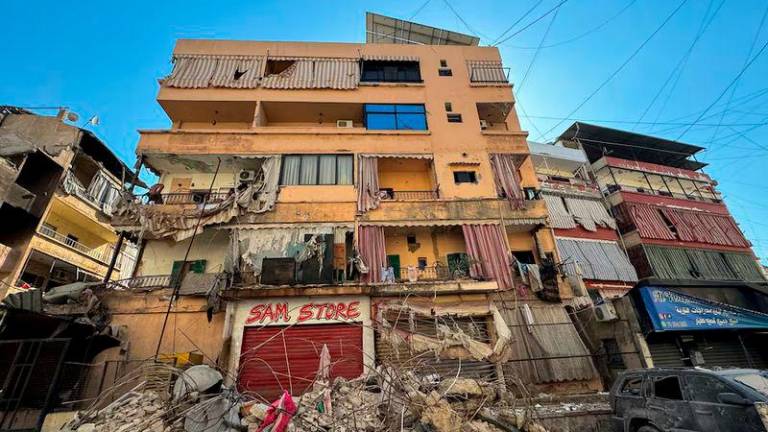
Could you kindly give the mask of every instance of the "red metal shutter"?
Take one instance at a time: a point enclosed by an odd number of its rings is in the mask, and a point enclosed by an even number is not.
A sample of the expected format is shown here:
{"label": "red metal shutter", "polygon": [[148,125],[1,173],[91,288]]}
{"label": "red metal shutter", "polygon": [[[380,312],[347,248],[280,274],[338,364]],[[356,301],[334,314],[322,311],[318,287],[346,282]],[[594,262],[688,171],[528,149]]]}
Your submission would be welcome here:
{"label": "red metal shutter", "polygon": [[301,395],[311,386],[318,368],[320,354],[323,344],[327,344],[331,358],[331,377],[356,378],[363,373],[362,326],[353,324],[324,324],[322,325],[297,325],[292,327],[274,326],[251,328],[246,327],[243,336],[238,383],[240,391],[253,393],[271,401],[280,395],[283,389],[287,390],[293,395]]}

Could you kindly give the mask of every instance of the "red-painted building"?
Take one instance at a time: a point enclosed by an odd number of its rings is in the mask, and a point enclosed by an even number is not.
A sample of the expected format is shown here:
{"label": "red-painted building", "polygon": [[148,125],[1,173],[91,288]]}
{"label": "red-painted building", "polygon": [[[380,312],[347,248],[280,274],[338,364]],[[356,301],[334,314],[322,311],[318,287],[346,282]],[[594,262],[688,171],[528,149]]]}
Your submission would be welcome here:
{"label": "red-painted building", "polygon": [[582,123],[575,123],[558,138],[561,144],[583,149],[591,165],[590,170],[620,231],[623,243],[640,280],[632,295],[654,366],[717,366],[768,367],[767,340],[763,334],[768,328],[768,285],[761,265],[716,188],[718,183],[700,170],[707,165],[692,158],[704,148],[674,141]]}

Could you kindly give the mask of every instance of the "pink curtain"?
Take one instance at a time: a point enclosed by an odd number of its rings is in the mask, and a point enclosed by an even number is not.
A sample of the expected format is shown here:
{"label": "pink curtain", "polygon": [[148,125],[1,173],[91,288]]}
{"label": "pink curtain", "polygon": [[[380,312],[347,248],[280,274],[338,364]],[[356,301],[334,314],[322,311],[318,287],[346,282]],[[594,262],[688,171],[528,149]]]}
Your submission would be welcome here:
{"label": "pink curtain", "polygon": [[357,203],[357,210],[359,214],[378,207],[380,200],[379,196],[378,167],[378,161],[376,157],[362,156],[358,160],[358,174],[356,180],[356,185],[358,194]]}
{"label": "pink curtain", "polygon": [[470,276],[496,280],[500,288],[509,289],[513,287],[509,258],[503,237],[502,228],[498,225],[486,224],[478,225],[463,225],[462,227],[468,254],[473,262],[470,267]]}
{"label": "pink curtain", "polygon": [[494,172],[494,179],[498,193],[503,192],[514,208],[518,209],[524,207],[524,198],[517,166],[515,162],[516,155],[512,154],[490,154],[491,165]]}
{"label": "pink curtain", "polygon": [[362,282],[381,282],[381,267],[386,266],[386,254],[384,232],[384,228],[380,226],[359,226],[358,231],[358,249],[361,257],[369,270],[368,274],[362,275]]}

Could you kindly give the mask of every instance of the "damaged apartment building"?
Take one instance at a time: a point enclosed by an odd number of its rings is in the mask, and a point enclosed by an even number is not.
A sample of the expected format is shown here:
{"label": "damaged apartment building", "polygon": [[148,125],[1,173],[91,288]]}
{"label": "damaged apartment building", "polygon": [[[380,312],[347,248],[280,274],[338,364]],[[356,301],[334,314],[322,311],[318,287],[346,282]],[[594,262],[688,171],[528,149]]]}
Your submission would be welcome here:
{"label": "damaged apartment building", "polygon": [[[161,80],[157,100],[172,122],[167,130],[141,130],[137,152],[142,164],[160,177],[148,193],[120,202],[114,224],[140,243],[136,275],[113,285],[123,299],[112,321],[126,326],[131,343],[130,359],[145,359],[159,352],[194,350],[228,370],[241,389],[271,399],[285,389],[302,394],[316,372],[322,346],[328,347],[332,361],[331,375],[352,378],[382,363],[448,376],[460,375],[530,385],[547,392],[592,391],[602,388],[590,355],[565,308],[589,302],[587,291],[574,293],[564,272],[526,140],[518,122],[511,86],[497,48],[477,46],[477,38],[368,14],[368,43],[308,43],[196,40],[179,40],[174,50],[172,72]],[[165,317],[170,295],[172,301],[171,318]],[[406,38],[419,39],[421,44],[402,43]]]}
{"label": "damaged apartment building", "polygon": [[[692,157],[704,148],[650,136],[577,122],[562,134],[554,147],[560,152],[583,151],[589,162],[590,179],[596,182],[613,217],[620,236],[620,241],[637,273],[640,282],[623,298],[610,299],[602,285],[591,296],[596,305],[595,313],[578,314],[593,345],[608,352],[608,368],[622,369],[628,366],[625,351],[642,352],[645,367],[744,367],[764,369],[768,360],[765,331],[768,321],[766,302],[768,283],[750,244],[731,215],[716,187],[717,182],[701,171],[706,165]],[[593,277],[588,267],[594,264],[582,243],[576,252],[561,242],[559,228],[556,235],[561,254],[576,257],[585,276]],[[565,206],[557,210],[547,202],[554,225],[561,215],[581,211],[566,200]],[[614,238],[607,230],[605,237],[594,231],[586,237],[602,241]]]}
{"label": "damaged apartment building", "polygon": [[[111,218],[124,184],[134,182],[132,171],[91,132],[68,123],[76,117],[62,108],[57,116],[39,115],[21,108],[0,105],[0,301],[0,430],[39,426],[47,409],[77,395],[69,384],[59,381],[65,375],[75,382],[83,371],[82,364],[89,362],[103,348],[120,345],[120,341],[104,332],[104,317],[91,287],[101,284],[111,270],[111,280],[130,278],[134,268],[136,249],[132,243],[123,243],[116,255],[118,237],[111,225]],[[56,393],[55,388],[69,394]]]}

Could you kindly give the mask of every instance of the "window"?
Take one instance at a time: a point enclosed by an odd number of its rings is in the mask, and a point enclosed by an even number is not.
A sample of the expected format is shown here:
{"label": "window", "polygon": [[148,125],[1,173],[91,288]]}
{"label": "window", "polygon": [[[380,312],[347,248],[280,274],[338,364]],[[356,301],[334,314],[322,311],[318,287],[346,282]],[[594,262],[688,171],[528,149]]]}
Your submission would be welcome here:
{"label": "window", "polygon": [[462,122],[462,118],[461,114],[452,113],[448,113],[450,114],[447,114],[447,121],[450,123],[460,123]]}
{"label": "window", "polygon": [[621,394],[626,395],[641,396],[642,382],[643,382],[642,377],[628,377],[624,382],[620,390]]}
{"label": "window", "polygon": [[352,155],[287,155],[283,157],[281,185],[347,185],[352,184],[353,159]]}
{"label": "window", "polygon": [[450,102],[445,102],[445,108],[446,112],[451,112],[452,110],[452,103]]}
{"label": "window", "polygon": [[460,183],[477,183],[477,177],[476,172],[472,171],[454,171],[453,174],[455,183],[459,184]]}
{"label": "window", "polygon": [[688,375],[686,378],[686,382],[690,392],[690,396],[692,400],[700,402],[719,403],[718,396],[719,393],[732,392],[728,385],[716,378],[700,375]]}
{"label": "window", "polygon": [[382,104],[366,104],[364,108],[365,112],[364,116],[367,129],[372,130],[427,130],[427,126],[425,108],[423,104],[404,105]]}
{"label": "window", "polygon": [[362,82],[421,82],[419,62],[415,61],[363,61],[361,79]]}
{"label": "window", "polygon": [[440,66],[441,68],[445,68],[448,67],[447,61],[443,59],[441,59],[440,62]]}
{"label": "window", "polygon": [[170,279],[171,281],[171,286],[176,286],[188,272],[201,274],[205,273],[205,271],[207,260],[180,261],[174,261],[172,265],[172,270]]}
{"label": "window", "polygon": [[653,393],[656,398],[674,400],[683,400],[683,397],[679,379],[677,376],[667,376],[669,377],[655,378],[653,384]]}
{"label": "window", "polygon": [[417,260],[418,264],[418,268],[421,270],[424,270],[427,266],[427,258],[425,257],[418,257]]}
{"label": "window", "polygon": [[438,70],[439,76],[452,76],[452,70],[447,68],[442,68]]}

